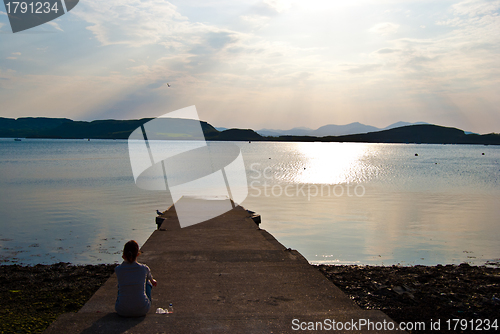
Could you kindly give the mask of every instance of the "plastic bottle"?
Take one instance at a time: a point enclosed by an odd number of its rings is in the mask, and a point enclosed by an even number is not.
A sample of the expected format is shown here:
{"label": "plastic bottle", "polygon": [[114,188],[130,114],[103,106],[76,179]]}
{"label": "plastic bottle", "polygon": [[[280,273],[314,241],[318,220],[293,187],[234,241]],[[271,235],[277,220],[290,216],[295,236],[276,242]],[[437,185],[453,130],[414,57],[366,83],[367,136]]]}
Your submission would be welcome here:
{"label": "plastic bottle", "polygon": [[171,302],[169,305],[168,311],[169,313],[173,313],[173,305]]}

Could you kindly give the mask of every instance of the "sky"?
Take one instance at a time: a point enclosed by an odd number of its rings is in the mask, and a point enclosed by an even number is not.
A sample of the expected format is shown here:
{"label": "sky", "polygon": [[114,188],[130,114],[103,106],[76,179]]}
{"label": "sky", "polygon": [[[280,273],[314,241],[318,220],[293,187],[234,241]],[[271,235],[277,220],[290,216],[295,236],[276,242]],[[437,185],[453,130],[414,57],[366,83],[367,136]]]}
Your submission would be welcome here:
{"label": "sky", "polygon": [[134,119],[157,116],[195,104],[200,118],[218,127],[289,129],[295,127],[317,128],[327,124],[345,124],[356,122],[381,127],[400,121],[413,122],[422,121],[482,133],[500,132],[500,0],[407,0],[354,0],[348,1],[326,0],[203,0],[81,0],[73,10],[55,20],[22,32],[12,33],[4,4],[0,4],[0,116],[13,118],[33,116],[64,117],[76,120],[115,119]]}

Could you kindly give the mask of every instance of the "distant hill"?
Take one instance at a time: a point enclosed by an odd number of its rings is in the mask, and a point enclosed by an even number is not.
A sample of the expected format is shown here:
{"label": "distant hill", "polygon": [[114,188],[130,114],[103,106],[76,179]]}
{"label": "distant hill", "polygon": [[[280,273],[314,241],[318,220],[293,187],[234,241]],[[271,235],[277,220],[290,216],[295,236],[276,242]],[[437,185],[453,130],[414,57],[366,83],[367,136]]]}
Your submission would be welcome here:
{"label": "distant hill", "polygon": [[[13,138],[45,138],[68,139],[127,139],[134,130],[153,118],[146,118],[135,120],[97,120],[89,122],[83,121],[75,121],[63,118],[20,118],[16,119],[6,118],[0,118],[0,137]],[[263,138],[252,130],[231,129],[220,132],[207,122],[202,121],[200,122],[204,136],[208,140],[222,140],[226,141],[251,140],[258,140]],[[190,122],[197,125],[198,121],[192,120],[188,120],[172,119],[173,122],[182,122],[184,126]],[[167,134],[163,134],[165,139],[175,139]],[[156,133],[156,138],[162,135]],[[184,137],[176,139],[190,139]]]}
{"label": "distant hill", "polygon": [[35,136],[44,132],[52,130],[64,124],[67,124],[73,122],[72,120],[64,118],[48,118],[42,117],[36,118],[30,117],[14,119],[0,117],[0,137],[22,137]]}
{"label": "distant hill", "polygon": [[383,128],[379,130],[387,130],[395,128],[400,127],[406,126],[413,125],[430,124],[429,123],[423,122],[417,122],[413,123],[400,121],[395,123],[394,123],[384,128]]}
{"label": "distant hill", "polygon": [[229,129],[219,133],[216,138],[206,138],[210,140],[237,141],[248,141],[253,140],[257,141],[263,139],[263,137],[254,131],[250,129]]}
{"label": "distant hill", "polygon": [[404,126],[386,130],[364,134],[340,136],[334,137],[336,141],[361,142],[384,143],[416,143],[439,144],[485,144],[500,145],[500,134],[489,134],[485,135],[471,134],[467,134],[462,130],[454,128],[427,124],[418,124],[416,125]]}
{"label": "distant hill", "polygon": [[398,127],[416,124],[428,124],[423,122],[412,123],[404,122],[399,122],[392,124],[385,128],[379,128],[372,126],[363,124],[358,122],[354,122],[346,125],[337,125],[331,124],[323,126],[315,130],[309,128],[303,127],[294,128],[289,130],[263,129],[257,131],[260,135],[277,137],[285,135],[290,136],[313,136],[317,137],[330,136],[336,136],[354,134],[367,133],[390,129]]}
{"label": "distant hill", "polygon": [[[385,130],[351,134],[321,136],[325,133],[333,132],[368,130],[375,128],[358,123],[353,123],[342,126],[329,125],[312,131],[319,136],[305,135],[283,135],[275,137],[265,137],[250,129],[228,129],[221,132],[207,122],[200,121],[205,140],[234,141],[298,141],[349,142],[390,143],[421,143],[444,144],[483,144],[500,145],[500,134],[494,134],[480,135],[472,133],[467,133],[459,129],[428,124],[421,124],[400,126],[403,122],[394,123]],[[15,138],[34,138],[103,139],[127,139],[134,130],[153,118],[146,118],[135,120],[98,120],[89,122],[83,121],[75,121],[64,118],[23,118],[13,119],[0,117],[0,137]],[[182,119],[169,119],[166,127],[161,126],[151,135],[156,139],[174,139],[187,140],[192,139],[188,133],[177,133],[180,128],[188,129],[198,125],[198,121]],[[296,128],[297,133],[306,133],[308,128]]]}
{"label": "distant hill", "polygon": [[303,127],[297,127],[287,130],[265,129],[257,130],[256,132],[261,135],[264,136],[270,136],[277,137],[282,135],[303,136],[308,135],[315,130],[309,128]]}
{"label": "distant hill", "polygon": [[323,126],[312,132],[309,135],[320,137],[327,136],[335,136],[351,134],[364,133],[378,131],[381,129],[371,126],[362,124],[358,122],[354,122],[346,125],[327,125]]}

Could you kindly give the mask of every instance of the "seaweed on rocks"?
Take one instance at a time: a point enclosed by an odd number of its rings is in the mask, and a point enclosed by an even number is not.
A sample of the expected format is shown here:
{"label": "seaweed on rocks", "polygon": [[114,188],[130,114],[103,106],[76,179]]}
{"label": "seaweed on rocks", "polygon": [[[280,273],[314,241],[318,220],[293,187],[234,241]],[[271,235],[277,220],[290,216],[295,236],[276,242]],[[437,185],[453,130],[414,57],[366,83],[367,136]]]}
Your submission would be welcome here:
{"label": "seaweed on rocks", "polygon": [[114,271],[115,265],[96,265],[74,266],[67,263],[59,263],[51,265],[37,265],[33,266],[5,265],[0,266],[0,319],[0,333],[42,333],[61,313],[72,312],[77,312]]}
{"label": "seaweed on rocks", "polygon": [[439,319],[443,322],[449,319],[488,319],[492,321],[497,318],[497,323],[500,329],[500,272],[500,268],[495,268],[484,266],[471,266],[464,263],[459,265],[415,266],[410,267],[398,266],[385,267],[373,266],[351,266],[321,265],[317,266],[320,271],[363,309],[374,309],[381,310],[397,322],[426,322],[435,321]]}

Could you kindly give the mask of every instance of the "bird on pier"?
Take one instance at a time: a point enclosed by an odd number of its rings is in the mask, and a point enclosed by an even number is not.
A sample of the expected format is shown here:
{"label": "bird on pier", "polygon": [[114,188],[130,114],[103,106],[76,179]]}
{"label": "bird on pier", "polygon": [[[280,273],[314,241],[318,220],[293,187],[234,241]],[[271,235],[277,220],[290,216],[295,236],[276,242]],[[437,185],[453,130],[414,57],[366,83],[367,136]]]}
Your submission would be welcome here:
{"label": "bird on pier", "polygon": [[156,212],[158,215],[162,215],[163,213],[158,210],[156,210]]}

